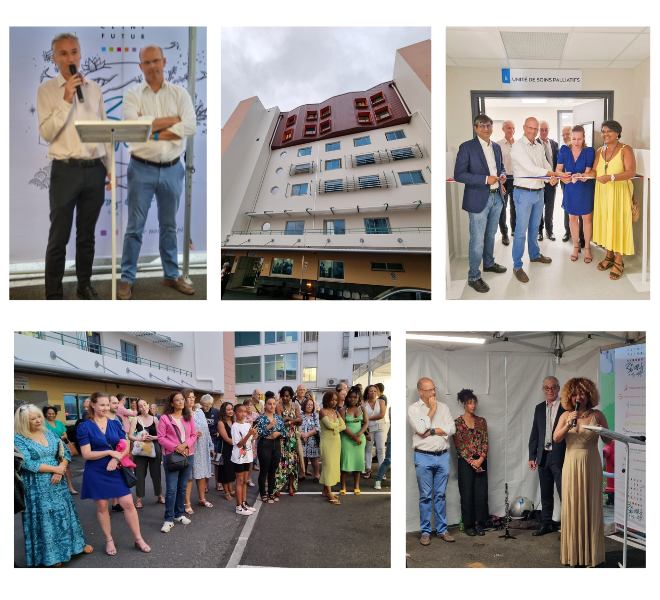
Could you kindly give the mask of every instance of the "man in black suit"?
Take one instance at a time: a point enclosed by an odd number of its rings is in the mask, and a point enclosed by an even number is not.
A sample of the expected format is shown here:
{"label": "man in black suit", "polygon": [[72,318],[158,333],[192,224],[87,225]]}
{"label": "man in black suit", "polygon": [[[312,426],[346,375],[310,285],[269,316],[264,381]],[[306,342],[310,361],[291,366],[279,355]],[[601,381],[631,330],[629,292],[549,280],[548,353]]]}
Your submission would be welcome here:
{"label": "man in black suit", "polygon": [[[554,204],[556,193],[556,187],[546,181],[544,188],[544,195],[545,217],[542,216],[539,228],[538,241],[543,241],[543,229],[544,222],[547,236],[552,242],[556,239],[553,232],[553,218]],[[548,138],[549,132],[549,124],[545,121],[541,120],[539,124],[539,137],[536,141],[541,144],[545,152],[547,160],[552,166],[552,170],[556,172],[558,151],[559,147],[557,142]]]}
{"label": "man in black suit", "polygon": [[543,380],[542,389],[547,400],[537,405],[535,409],[533,425],[529,441],[529,468],[534,471],[538,468],[541,489],[542,511],[542,523],[540,528],[533,533],[534,537],[554,531],[552,518],[554,506],[554,482],[561,500],[561,489],[562,471],[566,448],[565,441],[554,443],[553,434],[560,417],[565,411],[559,399],[560,384],[554,376],[548,376]]}

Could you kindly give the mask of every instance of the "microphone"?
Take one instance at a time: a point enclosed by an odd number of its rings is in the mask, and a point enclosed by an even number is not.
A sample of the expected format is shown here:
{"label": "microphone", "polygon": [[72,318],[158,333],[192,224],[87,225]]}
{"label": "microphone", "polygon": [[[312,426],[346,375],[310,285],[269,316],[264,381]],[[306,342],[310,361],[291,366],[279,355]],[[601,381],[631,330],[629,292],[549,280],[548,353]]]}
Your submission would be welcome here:
{"label": "microphone", "polygon": [[[81,86],[79,85],[77,86],[76,87],[76,91],[79,103],[84,103],[84,98],[82,92]],[[77,74],[77,70],[75,64],[71,64],[70,63],[69,68],[71,75],[75,75]]]}
{"label": "microphone", "polygon": [[[580,408],[580,401],[577,401],[575,405],[575,411],[578,412],[579,412]],[[573,428],[576,428],[577,426],[577,418],[573,420]]]}

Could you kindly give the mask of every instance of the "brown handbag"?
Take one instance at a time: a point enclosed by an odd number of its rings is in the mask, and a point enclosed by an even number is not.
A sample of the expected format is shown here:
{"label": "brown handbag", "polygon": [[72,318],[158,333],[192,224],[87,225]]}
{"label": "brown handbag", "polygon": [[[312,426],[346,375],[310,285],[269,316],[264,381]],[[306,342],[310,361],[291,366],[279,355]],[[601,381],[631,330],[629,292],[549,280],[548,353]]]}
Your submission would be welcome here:
{"label": "brown handbag", "polygon": [[79,453],[74,443],[69,441],[69,442],[65,443],[70,453],[71,457],[77,456],[80,454]]}

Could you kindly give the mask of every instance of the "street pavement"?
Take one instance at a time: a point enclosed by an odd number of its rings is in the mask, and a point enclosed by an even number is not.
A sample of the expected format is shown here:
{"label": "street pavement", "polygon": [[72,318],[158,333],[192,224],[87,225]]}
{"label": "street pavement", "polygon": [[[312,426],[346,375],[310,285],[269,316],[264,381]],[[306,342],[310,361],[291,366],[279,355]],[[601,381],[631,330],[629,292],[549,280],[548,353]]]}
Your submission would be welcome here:
{"label": "street pavement", "polygon": [[[235,501],[226,500],[223,493],[215,491],[212,480],[207,497],[214,508],[197,506],[198,495],[194,483],[192,493],[193,513],[190,525],[176,525],[168,534],[162,533],[160,529],[164,521],[164,506],[156,502],[150,477],[146,480],[147,496],[143,501],[144,508],[138,511],[142,537],[153,548],[150,554],[143,553],[133,546],[133,538],[122,513],[111,512],[112,536],[118,552],[114,557],[105,554],[105,539],[97,521],[94,501],[73,496],[87,541],[94,546],[94,553],[76,555],[60,568],[155,567],[327,567],[390,567],[390,472],[380,492],[373,489],[373,478],[362,482],[363,494],[359,497],[350,493],[341,497],[341,506],[332,505],[321,496],[322,485],[312,483],[311,476],[299,484],[299,493],[294,497],[283,491],[279,502],[271,505],[262,503],[258,496],[257,479],[259,472],[252,472],[255,488],[248,488],[248,503],[260,509],[254,515],[247,517],[235,514]],[[21,515],[15,515],[14,560],[17,567],[26,567]],[[82,488],[83,459],[76,456],[73,466],[73,485],[79,492]],[[255,520],[247,539],[237,545],[240,537],[245,535],[244,527],[249,520]],[[296,549],[291,553],[283,551],[288,547]]]}

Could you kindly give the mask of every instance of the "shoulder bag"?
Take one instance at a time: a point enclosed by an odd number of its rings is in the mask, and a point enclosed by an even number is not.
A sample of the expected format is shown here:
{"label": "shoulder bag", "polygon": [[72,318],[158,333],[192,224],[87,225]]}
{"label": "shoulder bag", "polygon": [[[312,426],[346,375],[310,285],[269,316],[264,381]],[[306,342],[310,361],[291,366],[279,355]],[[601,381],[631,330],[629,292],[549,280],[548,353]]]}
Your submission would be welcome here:
{"label": "shoulder bag", "polygon": [[[122,477],[127,487],[131,488],[135,486],[137,482],[137,478],[135,474],[132,469],[126,467],[117,461],[117,470],[119,470]],[[106,435],[98,426],[99,425],[95,423],[105,438],[107,443],[111,450],[115,450],[110,443]]]}
{"label": "shoulder bag", "polygon": [[[211,464],[215,466],[224,466],[224,456],[222,455],[222,451],[224,447],[224,438],[218,433],[222,442],[221,449],[215,453],[211,460]],[[223,428],[225,423],[222,423]]]}
{"label": "shoulder bag", "polygon": [[[170,472],[175,472],[183,470],[189,466],[188,457],[173,451],[172,453],[165,455],[165,463],[166,469]],[[173,422],[173,420],[169,414],[167,416],[175,431],[178,439],[181,444],[183,444],[183,440],[181,438],[178,427]]]}
{"label": "shoulder bag", "polygon": [[[151,441],[145,441],[142,440],[138,441],[133,441],[133,447],[132,454],[135,456],[142,456],[150,458],[155,458],[156,454],[154,443]],[[141,422],[139,417],[137,417],[137,423],[141,426],[143,431],[148,432],[148,431]]]}

